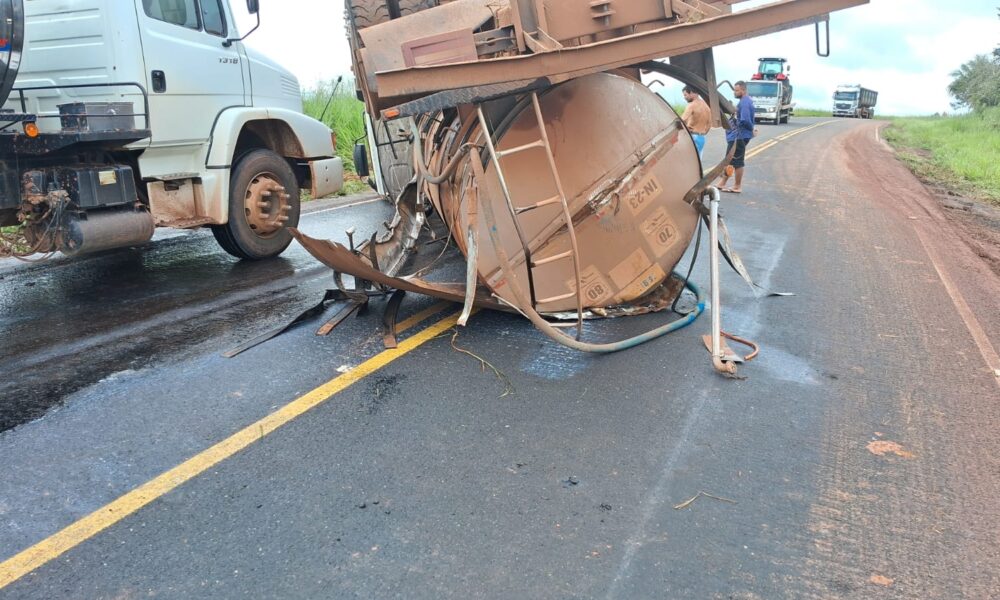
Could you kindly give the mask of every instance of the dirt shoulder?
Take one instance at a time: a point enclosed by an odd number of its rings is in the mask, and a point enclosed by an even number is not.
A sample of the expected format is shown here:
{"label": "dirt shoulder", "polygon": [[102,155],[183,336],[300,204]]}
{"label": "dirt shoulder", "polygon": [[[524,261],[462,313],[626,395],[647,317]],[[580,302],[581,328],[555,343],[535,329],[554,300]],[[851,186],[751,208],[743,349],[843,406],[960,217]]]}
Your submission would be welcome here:
{"label": "dirt shoulder", "polygon": [[[858,137],[850,146],[854,149],[859,160],[875,161],[872,171],[880,174],[883,181],[882,187],[891,194],[901,196],[902,206],[913,205],[948,223],[955,229],[943,232],[953,235],[949,240],[962,243],[984,262],[995,275],[1000,276],[1000,207],[984,199],[975,197],[957,186],[925,175],[910,161],[900,160],[898,151],[878,137],[869,140],[870,130]],[[875,126],[881,129],[887,124],[883,123]],[[897,189],[900,194],[893,194],[893,186]],[[908,152],[920,152],[910,148]]]}
{"label": "dirt shoulder", "polygon": [[1000,375],[1000,360],[996,348],[1000,346],[1000,211],[990,205],[960,196],[949,190],[921,182],[897,156],[894,150],[882,140],[877,131],[886,124],[878,122],[855,128],[839,140],[844,150],[841,154],[857,184],[878,207],[895,216],[898,222],[911,226],[925,252],[907,259],[928,261],[934,268],[990,368]]}

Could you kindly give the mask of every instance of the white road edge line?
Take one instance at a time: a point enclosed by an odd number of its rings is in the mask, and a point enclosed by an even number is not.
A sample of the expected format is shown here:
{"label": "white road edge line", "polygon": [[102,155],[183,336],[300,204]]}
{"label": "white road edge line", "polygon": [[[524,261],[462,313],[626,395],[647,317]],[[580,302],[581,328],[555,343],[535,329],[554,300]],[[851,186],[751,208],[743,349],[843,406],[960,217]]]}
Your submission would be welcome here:
{"label": "white road edge line", "polygon": [[914,230],[945,288],[964,323],[971,335],[987,365],[992,371],[994,375],[994,382],[1000,387],[1000,357],[974,313],[954,283],[942,268],[936,253],[927,240],[919,225],[914,226]]}
{"label": "white road edge line", "polygon": [[370,199],[364,200],[339,206],[329,208],[305,213],[301,216],[307,216],[325,213],[326,212],[334,211],[373,203],[382,200],[381,198],[372,198]]}

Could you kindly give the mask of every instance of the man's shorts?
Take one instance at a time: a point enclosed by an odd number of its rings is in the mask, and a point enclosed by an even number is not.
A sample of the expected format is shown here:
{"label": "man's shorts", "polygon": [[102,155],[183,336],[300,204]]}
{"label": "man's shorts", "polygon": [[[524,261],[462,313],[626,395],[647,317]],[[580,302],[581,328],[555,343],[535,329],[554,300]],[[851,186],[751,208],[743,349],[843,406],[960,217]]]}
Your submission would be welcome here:
{"label": "man's shorts", "polygon": [[692,137],[697,149],[700,158],[702,157],[704,149],[706,143],[706,139],[704,135],[693,133]]}
{"label": "man's shorts", "polygon": [[736,151],[730,163],[734,168],[743,168],[745,165],[745,160],[746,148],[750,141],[749,139],[744,139],[740,138],[733,142],[728,142],[726,154],[728,156],[734,145],[736,146]]}

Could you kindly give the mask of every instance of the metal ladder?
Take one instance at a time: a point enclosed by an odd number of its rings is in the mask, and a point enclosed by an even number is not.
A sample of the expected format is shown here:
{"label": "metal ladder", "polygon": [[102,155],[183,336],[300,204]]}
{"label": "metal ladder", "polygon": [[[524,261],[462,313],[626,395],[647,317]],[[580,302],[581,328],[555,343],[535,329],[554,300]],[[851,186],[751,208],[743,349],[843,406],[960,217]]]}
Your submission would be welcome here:
{"label": "metal ladder", "polygon": [[[581,274],[579,248],[575,229],[567,198],[558,172],[545,124],[537,93],[532,91],[530,95],[540,138],[536,141],[502,151],[497,151],[481,105],[477,105],[478,119],[485,138],[487,150],[497,175],[506,204],[524,253],[527,270],[531,310],[535,311],[539,305],[575,297],[577,302],[576,340],[581,340],[583,325],[583,288]],[[515,154],[531,150],[537,148],[544,149],[551,175],[557,190],[557,195],[526,206],[515,207],[500,162],[502,158]],[[559,204],[562,210],[562,218],[566,225],[570,240],[571,249],[544,259],[534,260],[529,244],[519,221],[520,215],[547,206]],[[561,260],[573,260],[575,283],[575,290],[566,294],[540,299],[536,298],[533,269]]]}

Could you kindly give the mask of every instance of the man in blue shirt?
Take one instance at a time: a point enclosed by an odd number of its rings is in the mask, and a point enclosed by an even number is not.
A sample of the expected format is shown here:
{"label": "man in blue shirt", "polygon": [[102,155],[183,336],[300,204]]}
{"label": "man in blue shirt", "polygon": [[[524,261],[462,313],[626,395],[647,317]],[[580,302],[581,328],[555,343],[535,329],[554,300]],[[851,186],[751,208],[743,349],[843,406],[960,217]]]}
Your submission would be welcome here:
{"label": "man in blue shirt", "polygon": [[735,185],[731,188],[727,186],[731,170],[727,168],[720,181],[718,186],[722,192],[735,193],[741,193],[745,162],[746,147],[754,136],[755,122],[755,111],[752,99],[747,93],[745,82],[739,81],[734,86],[734,94],[738,100],[737,113],[730,121],[730,127],[726,134],[728,144],[727,155],[735,146],[735,151],[730,164],[735,172]]}

